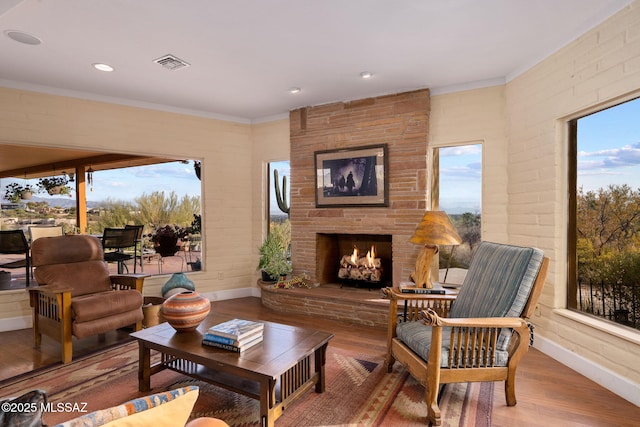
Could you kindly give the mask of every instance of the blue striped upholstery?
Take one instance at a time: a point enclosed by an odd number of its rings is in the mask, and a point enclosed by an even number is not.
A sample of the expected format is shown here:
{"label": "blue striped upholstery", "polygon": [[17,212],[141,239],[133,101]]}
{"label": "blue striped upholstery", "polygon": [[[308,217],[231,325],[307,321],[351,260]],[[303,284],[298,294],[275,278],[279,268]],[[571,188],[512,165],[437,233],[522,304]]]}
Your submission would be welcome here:
{"label": "blue striped upholstery", "polygon": [[[475,253],[459,294],[448,317],[459,318],[492,317],[519,317],[522,313],[543,260],[543,252],[538,249],[486,242],[481,242]],[[426,327],[420,322],[406,322],[397,324],[397,337],[426,360],[428,356],[432,328]],[[507,351],[512,333],[510,330],[503,330],[498,338],[495,364],[502,367],[506,364],[508,356]],[[449,350],[449,328],[443,328],[443,341],[442,356],[443,366],[446,366]]]}

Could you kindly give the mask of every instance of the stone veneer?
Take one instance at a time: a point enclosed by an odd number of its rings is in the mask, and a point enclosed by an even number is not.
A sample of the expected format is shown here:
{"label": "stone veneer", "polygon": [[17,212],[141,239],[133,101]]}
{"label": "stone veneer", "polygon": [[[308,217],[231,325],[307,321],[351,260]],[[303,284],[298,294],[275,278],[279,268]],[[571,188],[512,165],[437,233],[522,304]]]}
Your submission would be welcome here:
{"label": "stone veneer", "polygon": [[[392,254],[393,282],[406,281],[413,270],[418,249],[416,245],[409,243],[409,239],[426,209],[427,203],[427,153],[430,101],[429,89],[415,91],[354,101],[302,108],[290,112],[290,139],[291,193],[290,216],[294,273],[307,272],[313,282],[317,282],[316,271],[317,262],[316,233],[392,234]],[[315,175],[314,152],[323,150],[353,148],[380,144],[388,144],[388,163],[389,207],[335,208],[315,208]]]}

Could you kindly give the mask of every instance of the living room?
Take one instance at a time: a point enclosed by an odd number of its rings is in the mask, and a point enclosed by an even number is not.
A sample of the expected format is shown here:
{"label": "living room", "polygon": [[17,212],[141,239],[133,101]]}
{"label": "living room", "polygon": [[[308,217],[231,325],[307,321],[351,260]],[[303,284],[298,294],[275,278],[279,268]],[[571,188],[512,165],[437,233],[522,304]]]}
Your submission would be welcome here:
{"label": "living room", "polygon": [[[531,59],[531,67],[505,80],[454,91],[417,89],[428,96],[420,108],[428,126],[428,148],[475,141],[483,144],[482,238],[486,240],[541,248],[552,262],[535,317],[535,348],[638,406],[640,339],[637,332],[567,309],[567,196],[567,121],[640,96],[639,40],[640,2],[635,0],[601,23],[547,57]],[[313,151],[320,149],[292,145],[292,129],[298,129],[303,108],[297,107],[270,120],[242,121],[128,105],[4,83],[0,86],[0,132],[2,144],[94,150],[132,154],[142,153],[173,158],[202,158],[204,254],[202,271],[189,274],[200,292],[213,301],[260,296],[257,267],[258,249],[266,233],[266,163],[290,158],[293,167],[304,168],[304,173],[292,177],[292,209],[310,198],[308,176],[313,174]],[[0,331],[31,328],[31,310],[26,292],[0,292]],[[418,196],[410,221],[413,229],[428,206],[429,191],[426,155],[419,167],[425,170],[414,181]],[[392,234],[408,255],[394,266],[394,284],[409,274],[419,249],[407,243],[411,230]],[[350,217],[347,209],[326,209],[304,216],[304,221],[316,221],[324,227],[328,217],[339,218]],[[342,134],[334,134],[321,149],[332,149],[365,145]],[[293,228],[293,262],[298,272],[311,269],[307,260],[296,266],[296,258],[312,249],[297,242]],[[167,278],[155,277],[145,280],[144,295],[157,296]],[[375,95],[308,108],[342,108],[351,101],[369,102]],[[396,151],[389,150],[393,168],[403,168]],[[398,202],[393,187],[390,193],[391,206]],[[394,93],[397,97],[410,96],[413,90]]]}

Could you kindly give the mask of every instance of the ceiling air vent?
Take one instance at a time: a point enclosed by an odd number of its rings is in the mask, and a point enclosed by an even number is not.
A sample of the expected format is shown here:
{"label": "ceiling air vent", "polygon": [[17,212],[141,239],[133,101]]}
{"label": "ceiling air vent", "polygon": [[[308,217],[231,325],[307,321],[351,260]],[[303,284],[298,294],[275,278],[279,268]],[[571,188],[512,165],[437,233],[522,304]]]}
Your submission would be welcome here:
{"label": "ceiling air vent", "polygon": [[158,58],[153,61],[170,70],[175,70],[186,67],[191,66],[188,63],[170,54]]}

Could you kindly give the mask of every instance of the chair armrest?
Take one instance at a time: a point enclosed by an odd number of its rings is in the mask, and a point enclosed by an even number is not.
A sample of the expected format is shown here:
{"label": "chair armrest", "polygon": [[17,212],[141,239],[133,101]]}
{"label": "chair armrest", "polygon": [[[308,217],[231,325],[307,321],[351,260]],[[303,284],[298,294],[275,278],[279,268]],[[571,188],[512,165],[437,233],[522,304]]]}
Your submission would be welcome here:
{"label": "chair armrest", "polygon": [[429,308],[422,311],[420,316],[423,318],[425,325],[434,326],[464,327],[491,328],[510,328],[515,329],[524,328],[528,328],[528,324],[524,319],[517,317],[501,317],[479,318],[446,318],[439,316],[433,309]]}
{"label": "chair armrest", "polygon": [[150,275],[142,274],[130,274],[128,275],[111,275],[110,277],[112,285],[112,288],[117,290],[124,289],[134,289],[142,293],[143,287],[144,279]]}
{"label": "chair armrest", "polygon": [[71,320],[71,296],[72,288],[55,288],[48,286],[37,286],[39,287],[29,289],[30,305],[33,309],[34,325],[38,322],[38,316],[46,317],[56,322],[67,321],[70,328]]}
{"label": "chair armrest", "polygon": [[59,288],[53,287],[46,285],[42,286],[38,286],[33,288],[29,288],[28,290],[30,294],[36,294],[40,293],[45,294],[49,296],[54,296],[65,293],[71,293],[73,289],[71,288]]}

